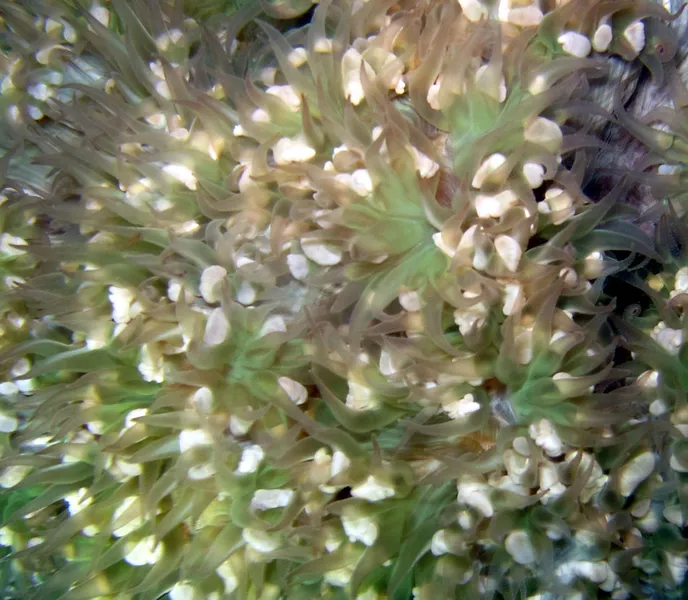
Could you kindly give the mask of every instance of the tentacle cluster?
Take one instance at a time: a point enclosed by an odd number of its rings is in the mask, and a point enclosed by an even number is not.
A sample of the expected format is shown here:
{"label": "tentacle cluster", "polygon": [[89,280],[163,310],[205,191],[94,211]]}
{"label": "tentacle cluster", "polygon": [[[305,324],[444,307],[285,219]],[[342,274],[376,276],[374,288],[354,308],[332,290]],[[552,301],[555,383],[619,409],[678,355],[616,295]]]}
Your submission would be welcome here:
{"label": "tentacle cluster", "polygon": [[[677,57],[677,13],[647,1],[320,0],[243,2],[41,1],[30,3],[1,2],[3,191],[0,197],[0,406],[1,564],[6,598],[340,599],[680,597],[687,569],[688,410],[684,308],[688,290],[683,173],[686,163],[683,85]],[[614,150],[602,134],[607,126],[622,128],[645,149],[642,161],[599,194],[595,161]],[[644,115],[633,115],[615,64],[651,73],[654,86],[672,85],[674,102]],[[625,201],[639,185],[648,186],[659,202],[642,216]],[[613,89],[606,105],[593,103],[600,89]],[[631,288],[642,305],[628,307]]]}

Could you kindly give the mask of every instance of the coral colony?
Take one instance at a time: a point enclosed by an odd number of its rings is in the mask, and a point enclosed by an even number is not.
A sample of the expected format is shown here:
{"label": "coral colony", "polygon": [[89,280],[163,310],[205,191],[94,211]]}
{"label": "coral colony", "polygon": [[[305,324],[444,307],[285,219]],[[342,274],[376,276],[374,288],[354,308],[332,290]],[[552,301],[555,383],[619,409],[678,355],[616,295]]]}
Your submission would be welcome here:
{"label": "coral colony", "polygon": [[[216,0],[2,0],[0,263],[0,587],[6,600],[221,600],[664,599],[685,598],[688,563],[688,268],[688,88],[682,76],[682,6],[648,0]],[[639,94],[655,101],[638,111]]]}

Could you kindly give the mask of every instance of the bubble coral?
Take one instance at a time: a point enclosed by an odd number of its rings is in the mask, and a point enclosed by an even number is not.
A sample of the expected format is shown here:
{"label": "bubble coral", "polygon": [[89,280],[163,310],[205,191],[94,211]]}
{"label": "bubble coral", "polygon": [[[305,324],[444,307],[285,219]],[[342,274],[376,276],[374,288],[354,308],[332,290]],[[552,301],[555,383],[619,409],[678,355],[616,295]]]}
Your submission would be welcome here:
{"label": "bubble coral", "polygon": [[[683,190],[683,90],[676,37],[681,15],[653,2],[425,0],[353,0],[172,3],[170,2],[0,2],[3,43],[3,187],[1,199],[0,404],[3,576],[6,598],[337,599],[679,597],[688,567],[685,526],[686,428],[683,297],[688,288]],[[644,147],[642,161],[603,190],[595,189],[596,161],[611,149],[602,130],[613,125]],[[615,65],[647,69],[656,85],[673,84],[675,106],[635,115]],[[648,186],[659,201],[642,215],[624,200],[637,186]],[[639,310],[627,306],[628,289],[645,299]]]}

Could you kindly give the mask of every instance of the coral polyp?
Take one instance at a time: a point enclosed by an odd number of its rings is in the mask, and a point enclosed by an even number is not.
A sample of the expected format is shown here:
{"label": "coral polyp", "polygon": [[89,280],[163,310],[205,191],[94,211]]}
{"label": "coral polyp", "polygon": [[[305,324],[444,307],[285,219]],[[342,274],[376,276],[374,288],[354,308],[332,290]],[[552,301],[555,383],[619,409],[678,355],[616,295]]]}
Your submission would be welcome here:
{"label": "coral polyp", "polygon": [[573,0],[292,0],[173,2],[162,0],[44,0],[22,4],[0,0],[2,167],[0,214],[0,580],[3,598],[224,600],[511,598],[682,598],[688,569],[688,428],[685,300],[688,296],[688,234],[684,187],[686,156],[684,56],[685,16],[669,2]]}

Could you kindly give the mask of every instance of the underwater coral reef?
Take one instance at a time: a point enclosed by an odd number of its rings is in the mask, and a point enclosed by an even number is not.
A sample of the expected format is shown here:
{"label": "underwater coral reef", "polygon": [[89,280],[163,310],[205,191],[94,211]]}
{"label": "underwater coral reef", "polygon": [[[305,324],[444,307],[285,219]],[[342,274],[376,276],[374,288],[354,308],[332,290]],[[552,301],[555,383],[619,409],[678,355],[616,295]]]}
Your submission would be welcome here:
{"label": "underwater coral reef", "polygon": [[688,77],[688,19],[679,3],[629,0],[0,0],[0,177],[0,596],[7,600],[263,600],[676,599],[688,597]]}

